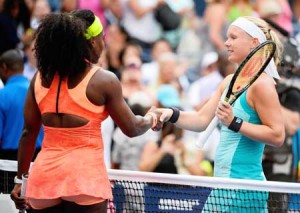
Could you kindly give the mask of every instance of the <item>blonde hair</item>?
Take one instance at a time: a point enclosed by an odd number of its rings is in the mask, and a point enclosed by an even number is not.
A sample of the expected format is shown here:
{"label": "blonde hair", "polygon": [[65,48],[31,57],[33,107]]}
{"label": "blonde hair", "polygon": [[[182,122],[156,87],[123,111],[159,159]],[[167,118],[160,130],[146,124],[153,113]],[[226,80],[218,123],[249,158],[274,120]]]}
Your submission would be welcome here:
{"label": "blonde hair", "polygon": [[276,45],[276,51],[274,55],[274,61],[277,66],[281,61],[282,53],[283,49],[283,45],[275,31],[272,30],[267,22],[262,19],[256,17],[248,16],[243,17],[245,18],[257,25],[262,31],[266,37],[267,40],[269,40],[273,41]]}

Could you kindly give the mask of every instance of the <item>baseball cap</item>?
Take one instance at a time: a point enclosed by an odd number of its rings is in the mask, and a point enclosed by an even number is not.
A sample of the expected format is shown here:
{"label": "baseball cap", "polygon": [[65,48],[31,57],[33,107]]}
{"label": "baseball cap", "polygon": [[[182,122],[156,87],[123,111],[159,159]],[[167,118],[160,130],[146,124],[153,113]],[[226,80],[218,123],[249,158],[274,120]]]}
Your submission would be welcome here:
{"label": "baseball cap", "polygon": [[218,61],[218,54],[215,52],[208,52],[210,53],[206,53],[203,57],[201,66],[202,68],[206,68],[210,65]]}

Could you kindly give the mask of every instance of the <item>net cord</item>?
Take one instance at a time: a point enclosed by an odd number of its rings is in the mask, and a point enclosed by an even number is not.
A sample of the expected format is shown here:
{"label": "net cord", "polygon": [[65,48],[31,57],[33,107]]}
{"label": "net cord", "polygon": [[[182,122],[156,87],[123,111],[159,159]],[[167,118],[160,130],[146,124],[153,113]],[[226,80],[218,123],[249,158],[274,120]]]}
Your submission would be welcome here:
{"label": "net cord", "polygon": [[[137,171],[121,170],[108,169],[107,171],[110,180],[119,180],[141,182],[163,183],[170,184],[175,184],[193,186],[197,186],[217,188],[234,189],[252,190],[284,193],[288,193],[293,194],[293,193],[300,194],[300,183],[283,182],[271,181],[261,181],[255,180],[237,179],[229,178],[211,177],[199,176],[185,175],[167,174]],[[0,160],[0,170],[9,171],[17,171],[17,161],[5,160]]]}

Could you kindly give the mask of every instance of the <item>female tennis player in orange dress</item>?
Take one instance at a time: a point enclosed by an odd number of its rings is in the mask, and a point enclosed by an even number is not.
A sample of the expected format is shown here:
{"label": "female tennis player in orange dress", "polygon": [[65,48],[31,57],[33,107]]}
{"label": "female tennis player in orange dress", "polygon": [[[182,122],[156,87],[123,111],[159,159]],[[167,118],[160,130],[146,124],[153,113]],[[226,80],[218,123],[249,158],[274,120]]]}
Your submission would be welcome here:
{"label": "female tennis player in orange dress", "polygon": [[[97,62],[104,47],[103,30],[100,20],[90,10],[79,10],[68,14],[50,14],[42,22],[37,30],[35,48],[39,71],[31,83],[26,102],[24,114],[25,120],[25,126],[20,142],[18,157],[18,172],[15,179],[16,185],[10,194],[18,209],[23,209],[29,204],[34,212],[63,212],[98,213],[107,211],[107,199],[112,198],[111,185],[105,168],[102,137],[101,132],[101,123],[109,114],[126,135],[131,137],[143,134],[155,124],[156,116],[151,110],[143,117],[134,115],[123,98],[120,83],[116,76],[112,73],[93,65]],[[31,159],[34,152],[35,142],[41,123],[44,127],[44,138],[42,149],[30,170],[29,169]],[[29,171],[26,192],[27,203],[20,196],[21,185],[19,183],[22,174]]]}

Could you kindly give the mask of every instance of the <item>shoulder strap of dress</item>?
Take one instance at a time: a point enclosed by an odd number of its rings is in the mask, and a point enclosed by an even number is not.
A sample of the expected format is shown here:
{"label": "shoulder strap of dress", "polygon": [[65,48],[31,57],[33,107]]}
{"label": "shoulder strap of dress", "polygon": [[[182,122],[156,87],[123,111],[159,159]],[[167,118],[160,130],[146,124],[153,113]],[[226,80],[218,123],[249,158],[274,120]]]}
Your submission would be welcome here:
{"label": "shoulder strap of dress", "polygon": [[86,76],[84,78],[80,83],[81,84],[86,85],[94,74],[99,70],[101,70],[101,67],[97,66],[93,66]]}

